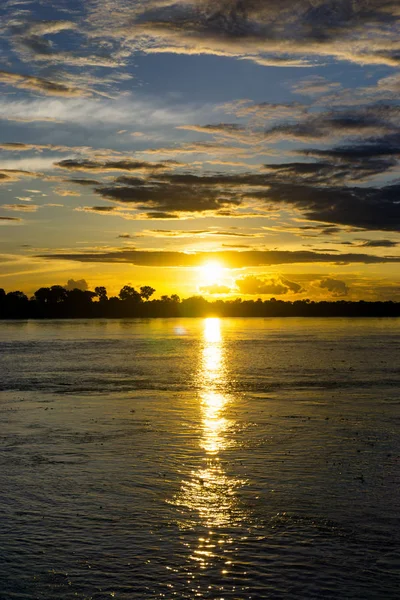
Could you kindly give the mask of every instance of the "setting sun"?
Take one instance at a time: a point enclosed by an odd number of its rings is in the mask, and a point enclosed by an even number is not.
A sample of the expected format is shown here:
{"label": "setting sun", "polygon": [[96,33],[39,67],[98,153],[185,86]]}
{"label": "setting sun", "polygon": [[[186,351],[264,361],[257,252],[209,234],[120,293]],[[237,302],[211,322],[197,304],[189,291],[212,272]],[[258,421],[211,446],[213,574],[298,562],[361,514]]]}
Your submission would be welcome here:
{"label": "setting sun", "polygon": [[200,274],[202,282],[208,285],[212,285],[215,284],[220,283],[224,272],[224,267],[219,263],[214,261],[212,262],[208,262],[204,264],[204,265],[200,267]]}

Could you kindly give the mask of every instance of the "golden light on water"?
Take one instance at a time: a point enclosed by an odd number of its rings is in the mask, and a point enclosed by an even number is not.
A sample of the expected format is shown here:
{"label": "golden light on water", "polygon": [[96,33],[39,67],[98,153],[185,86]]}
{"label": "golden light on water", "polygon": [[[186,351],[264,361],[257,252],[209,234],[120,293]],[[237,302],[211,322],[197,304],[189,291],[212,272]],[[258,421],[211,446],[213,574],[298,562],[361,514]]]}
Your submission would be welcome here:
{"label": "golden light on water", "polygon": [[202,397],[203,407],[203,429],[202,448],[209,454],[217,454],[226,444],[224,437],[224,433],[227,427],[228,421],[221,414],[226,404],[226,399],[222,394],[218,394],[213,392],[204,393]]}
{"label": "golden light on water", "polygon": [[204,343],[203,347],[201,369],[199,374],[202,389],[201,394],[203,428],[202,447],[210,454],[215,454],[225,446],[224,433],[227,427],[228,421],[222,414],[227,403],[227,396],[219,391],[219,388],[224,387],[226,377],[223,352],[223,343],[221,335],[221,323],[219,318],[209,318],[204,320]]}
{"label": "golden light on water", "polygon": [[[206,343],[210,344],[218,342],[219,344],[221,341],[221,326],[219,318],[207,318],[204,322],[204,339]],[[205,349],[208,349],[207,344]],[[222,349],[219,347],[220,351]]]}
{"label": "golden light on water", "polygon": [[[217,530],[227,526],[231,526],[243,520],[244,514],[240,509],[236,493],[244,482],[226,473],[221,453],[230,446],[229,429],[235,425],[226,415],[233,398],[227,391],[229,381],[220,318],[207,318],[203,324],[203,340],[197,376],[200,390],[199,395],[202,432],[200,446],[204,451],[203,465],[198,469],[193,471],[189,479],[182,482],[180,491],[173,503],[197,513],[202,525],[212,530]],[[193,552],[192,558],[204,568],[214,552],[201,543]]]}

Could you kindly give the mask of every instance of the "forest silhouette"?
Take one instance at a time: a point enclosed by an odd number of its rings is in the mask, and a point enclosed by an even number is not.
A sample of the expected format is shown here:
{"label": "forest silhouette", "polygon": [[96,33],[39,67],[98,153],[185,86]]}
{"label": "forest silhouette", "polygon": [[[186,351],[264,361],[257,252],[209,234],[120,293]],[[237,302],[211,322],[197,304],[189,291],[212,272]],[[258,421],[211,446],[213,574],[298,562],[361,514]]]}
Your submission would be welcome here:
{"label": "forest silhouette", "polygon": [[71,290],[59,285],[39,288],[30,299],[22,291],[12,291],[7,293],[0,287],[0,319],[48,319],[71,318],[128,318],[213,317],[400,317],[400,303],[392,301],[351,301],[343,300],[315,302],[307,299],[293,301],[284,301],[273,298],[268,299],[244,300],[237,298],[233,300],[218,300],[209,301],[201,296],[193,296],[182,300],[175,294],[170,296],[164,295],[157,299],[151,299],[156,291],[152,286],[144,286],[137,290],[128,284],[121,288],[118,296],[108,297],[106,286],[98,286],[93,291],[76,289]]}

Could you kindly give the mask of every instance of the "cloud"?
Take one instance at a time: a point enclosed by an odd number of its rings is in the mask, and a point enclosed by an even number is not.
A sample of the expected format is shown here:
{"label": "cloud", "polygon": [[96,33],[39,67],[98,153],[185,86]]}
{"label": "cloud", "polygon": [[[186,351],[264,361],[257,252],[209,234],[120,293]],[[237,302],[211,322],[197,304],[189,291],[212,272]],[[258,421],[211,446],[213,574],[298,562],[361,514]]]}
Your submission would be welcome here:
{"label": "cloud", "polygon": [[0,222],[4,222],[4,224],[8,223],[9,222],[18,222],[22,221],[22,219],[15,217],[0,216]]}
{"label": "cloud", "polygon": [[343,281],[331,278],[324,278],[320,283],[320,287],[329,291],[335,297],[343,297],[348,295],[349,289],[345,282]]}
{"label": "cloud", "polygon": [[[11,27],[12,39],[12,43],[15,51],[24,62],[32,61],[43,62],[54,64],[61,63],[67,65],[78,67],[115,67],[124,62],[106,54],[104,51],[96,53],[91,52],[86,44],[81,46],[79,51],[66,50],[61,47],[57,47],[54,38],[56,34],[70,30],[80,33],[77,23],[71,21],[53,20],[33,21],[15,24]],[[54,39],[47,39],[50,35]]]}
{"label": "cloud", "polygon": [[233,292],[232,291],[231,288],[227,286],[219,284],[212,284],[214,285],[204,286],[200,287],[200,292],[205,293],[212,295],[225,295]]}
{"label": "cloud", "polygon": [[237,280],[236,284],[240,292],[244,294],[255,295],[259,295],[272,294],[277,295],[286,294],[289,289],[276,280],[266,280],[258,278],[254,276],[248,276],[244,278]]}
{"label": "cloud", "polygon": [[295,293],[299,293],[303,291],[304,291],[301,285],[295,282],[290,281],[282,277],[281,276],[281,281],[283,285],[287,286],[287,287],[291,292]]}
{"label": "cloud", "polygon": [[2,208],[6,210],[21,212],[36,212],[39,208],[39,206],[34,204],[5,204],[7,205],[2,205],[1,209]]}
{"label": "cloud", "polygon": [[70,291],[74,289],[78,289],[84,291],[88,290],[88,284],[86,280],[84,279],[77,280],[71,279],[69,279],[67,283],[63,286],[66,290]]}
{"label": "cloud", "polygon": [[270,186],[269,191],[263,191],[258,195],[274,203],[291,205],[300,209],[305,217],[310,220],[344,225],[373,230],[400,231],[400,206],[398,202],[398,197],[400,190],[400,184],[376,187],[315,186],[285,183],[278,183]]}
{"label": "cloud", "polygon": [[347,137],[354,137],[366,134],[370,136],[387,135],[399,130],[400,107],[388,103],[335,110],[323,111],[311,114],[307,113],[296,121],[275,125],[265,131],[266,140],[273,141],[288,139],[306,141],[319,140],[328,138]]}
{"label": "cloud", "polygon": [[185,105],[167,106],[157,99],[144,97],[138,98],[122,95],[116,99],[92,98],[70,98],[66,97],[50,98],[1,98],[0,103],[0,118],[9,120],[61,122],[80,125],[86,127],[100,124],[103,126],[117,126],[124,124],[142,126],[146,122],[152,130],[162,126],[176,126],[191,122],[201,116],[201,110],[195,107]]}
{"label": "cloud", "polygon": [[[146,178],[123,176],[116,178],[111,185],[96,188],[95,192],[103,198],[140,211],[170,214],[176,218],[196,214],[200,215],[208,213],[233,216],[242,216],[240,209],[253,205],[267,209],[291,206],[300,211],[306,219],[333,225],[341,225],[373,230],[400,231],[400,206],[398,202],[400,184],[358,187],[342,185],[342,181],[351,176],[348,166],[320,161],[315,163],[292,163],[268,166],[265,174],[256,173],[195,175],[190,173],[162,173]],[[379,169],[368,164],[361,167],[358,176],[361,180],[366,178],[366,170],[369,175]]]}
{"label": "cloud", "polygon": [[311,156],[343,162],[343,163],[356,164],[361,161],[370,161],[374,159],[380,159],[389,157],[400,158],[400,131],[397,125],[393,124],[391,132],[383,136],[368,137],[363,140],[335,147],[329,150],[308,149],[300,151],[303,155]]}
{"label": "cloud", "polygon": [[[279,110],[268,115],[270,108],[264,106],[262,111],[259,104],[252,117],[250,110],[255,106],[240,105],[236,107],[223,106],[222,108],[229,111],[238,113],[249,119],[246,124],[238,123],[196,124],[182,125],[176,128],[212,135],[217,139],[226,143],[232,138],[239,144],[258,145],[257,150],[259,154],[268,150],[266,144],[275,144],[283,140],[298,141],[303,143],[322,140],[326,142],[336,139],[390,135],[400,131],[399,123],[400,113],[400,107],[387,101],[386,103],[375,103],[368,106],[350,107],[343,107],[336,109],[313,111],[311,107],[302,109],[286,106],[281,116]],[[272,124],[265,127],[269,120]]]}
{"label": "cloud", "polygon": [[46,157],[39,157],[35,156],[30,158],[19,158],[4,160],[0,160],[0,171],[4,173],[18,175],[22,177],[24,176],[29,177],[40,177],[42,173],[34,172],[34,170],[47,171],[52,169],[53,167],[54,158]]}
{"label": "cloud", "polygon": [[208,142],[193,142],[189,143],[184,143],[177,146],[152,148],[142,150],[141,154],[147,155],[170,156],[190,155],[197,154],[201,155],[204,154],[208,157],[216,157],[233,156],[236,158],[247,158],[251,155],[248,149],[244,149],[236,146],[228,146],[222,143]]}
{"label": "cloud", "polygon": [[89,20],[92,28],[106,32],[126,48],[152,53],[165,52],[181,54],[209,54],[234,57],[253,61],[258,64],[291,65],[308,65],[307,57],[319,61],[325,56],[367,64],[384,64],[397,66],[400,60],[398,55],[396,25],[399,17],[398,0],[358,0],[354,2],[326,0],[246,0],[148,0],[134,4],[127,0],[119,0],[112,3],[105,1],[89,10]]}
{"label": "cloud", "polygon": [[40,177],[42,174],[29,171],[22,168],[8,168],[13,166],[18,167],[22,167],[30,165],[35,167],[35,158],[31,163],[28,161],[0,161],[0,183],[7,183],[17,181],[25,177],[29,178],[33,178]]}
{"label": "cloud", "polygon": [[80,197],[81,195],[79,192],[71,190],[63,189],[58,189],[60,188],[56,189],[53,192],[60,196],[65,197]]}
{"label": "cloud", "polygon": [[37,258],[78,261],[85,263],[127,263],[139,266],[170,267],[201,267],[205,262],[215,260],[230,268],[256,267],[283,264],[342,263],[367,264],[400,263],[400,256],[392,257],[387,257],[358,253],[345,253],[341,254],[319,253],[308,251],[262,251],[252,250],[240,252],[232,251],[187,253],[183,252],[157,251],[142,251],[130,249],[114,251],[49,253],[37,255]]}
{"label": "cloud", "polygon": [[81,89],[45,79],[40,78],[35,76],[27,75],[5,71],[0,71],[0,83],[16,88],[40,93],[49,96],[73,97],[88,96],[92,95],[91,92]]}
{"label": "cloud", "polygon": [[218,123],[220,124],[196,125],[186,125],[178,126],[177,129],[187,130],[192,131],[203,133],[217,134],[230,135],[236,136],[238,132],[242,132],[245,128],[239,124],[231,123]]}
{"label": "cloud", "polygon": [[[85,159],[68,159],[55,163],[55,166],[72,171],[96,172],[121,171],[133,171],[150,172],[160,170],[165,170],[172,165],[169,163],[154,163],[142,161],[136,161],[128,159],[101,161],[97,161]],[[82,179],[78,181],[82,184]]]}
{"label": "cloud", "polygon": [[85,186],[93,186],[100,185],[100,181],[92,179],[85,179],[74,178],[70,179],[65,179],[64,182],[67,183],[71,183],[80,185]]}
{"label": "cloud", "polygon": [[171,174],[167,177],[158,176],[159,180],[153,179],[149,181],[136,178],[121,177],[116,180],[116,185],[97,188],[96,192],[105,199],[132,206],[142,210],[150,210],[154,212],[169,213],[176,216],[187,213],[201,213],[220,210],[229,207],[233,208],[241,204],[240,199],[236,199],[229,190],[220,189],[214,185],[214,180],[210,181],[211,185],[206,184],[206,179],[188,175],[175,178]]}
{"label": "cloud", "polygon": [[305,79],[298,83],[292,86],[293,91],[298,94],[313,96],[315,95],[324,94],[335,90],[341,87],[341,84],[337,82],[331,82],[327,80],[321,76],[315,76]]}
{"label": "cloud", "polygon": [[350,162],[331,160],[333,161],[297,162],[272,165],[265,165],[265,170],[273,173],[276,183],[281,182],[297,181],[305,184],[318,186],[321,185],[339,185],[343,183],[367,181],[373,177],[385,173],[394,167],[396,163],[392,160],[366,160]]}
{"label": "cloud", "polygon": [[246,249],[251,248],[251,246],[242,244],[223,244],[225,243],[221,244],[222,248],[229,248],[242,249]]}
{"label": "cloud", "polygon": [[283,295],[289,293],[289,292],[296,293],[303,291],[302,286],[294,282],[281,278],[261,278],[253,275],[249,275],[240,279],[236,280],[236,284],[240,292],[247,295]]}
{"label": "cloud", "polygon": [[303,117],[307,112],[307,106],[301,103],[272,103],[268,102],[256,103],[250,100],[239,100],[226,103],[220,107],[224,112],[233,114],[239,118],[250,117],[254,122],[264,123],[271,120],[276,121],[280,119],[293,119]]}
{"label": "cloud", "polygon": [[80,207],[76,210],[80,212],[86,212],[105,213],[110,213],[116,211],[118,211],[118,207],[114,206],[92,206],[90,207]]}
{"label": "cloud", "polygon": [[170,230],[163,229],[141,230],[140,237],[170,238],[170,237],[174,238],[213,237],[213,236],[220,237],[232,237],[249,238],[258,237],[262,234],[239,232],[241,231],[236,231],[232,228],[228,230],[205,229],[195,230],[182,230],[178,229]]}
{"label": "cloud", "polygon": [[385,239],[381,239],[379,240],[363,240],[361,244],[360,243],[360,247],[389,247],[389,248],[397,246],[400,243],[390,240]]}
{"label": "cloud", "polygon": [[219,138],[226,139],[232,138],[243,144],[252,144],[262,142],[264,139],[264,134],[260,131],[251,130],[243,125],[232,123],[221,123],[217,124],[195,125],[186,125],[178,126],[177,129],[197,132],[203,134],[208,134]]}
{"label": "cloud", "polygon": [[0,149],[10,152],[25,152],[32,151],[36,152],[51,151],[66,153],[65,152],[71,153],[73,152],[80,153],[86,153],[93,152],[92,148],[88,146],[68,146],[56,144],[38,144],[15,142],[8,142],[6,143],[0,143]]}

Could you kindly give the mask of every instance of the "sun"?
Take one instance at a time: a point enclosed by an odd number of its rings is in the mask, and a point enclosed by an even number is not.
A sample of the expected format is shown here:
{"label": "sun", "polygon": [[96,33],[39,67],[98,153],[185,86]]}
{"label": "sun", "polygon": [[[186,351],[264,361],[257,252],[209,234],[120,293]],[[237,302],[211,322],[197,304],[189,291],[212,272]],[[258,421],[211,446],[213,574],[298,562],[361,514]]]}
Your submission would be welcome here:
{"label": "sun", "polygon": [[215,261],[209,261],[200,267],[200,275],[202,283],[208,285],[219,284],[223,276],[224,270],[223,266],[219,263]]}

